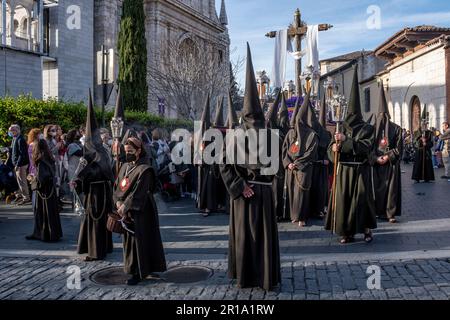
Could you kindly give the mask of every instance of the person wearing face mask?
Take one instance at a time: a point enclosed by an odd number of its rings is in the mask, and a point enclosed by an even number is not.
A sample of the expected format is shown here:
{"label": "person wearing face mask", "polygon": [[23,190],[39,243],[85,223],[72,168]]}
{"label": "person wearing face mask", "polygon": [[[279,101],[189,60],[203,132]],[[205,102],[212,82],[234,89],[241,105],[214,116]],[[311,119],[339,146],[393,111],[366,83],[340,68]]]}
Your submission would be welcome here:
{"label": "person wearing face mask", "polygon": [[[44,128],[44,137],[46,141],[50,151],[55,161],[55,171],[57,184],[56,189],[57,197],[59,200],[60,196],[61,174],[61,167],[60,150],[63,145],[63,141],[56,141],[61,139],[58,136],[58,126],[54,125],[46,125]],[[62,210],[62,204],[60,201],[60,210]]]}
{"label": "person wearing face mask", "polygon": [[65,157],[67,158],[68,168],[68,180],[71,181],[74,179],[74,175],[80,160],[83,155],[83,151],[82,146],[79,140],[81,136],[78,130],[73,129],[68,132],[66,137],[67,149]]}
{"label": "person wearing face mask", "polygon": [[36,167],[35,176],[30,180],[32,189],[35,194],[35,203],[33,207],[34,217],[34,229],[32,234],[26,237],[27,240],[40,240],[46,242],[52,242],[57,241],[63,236],[60,218],[56,199],[55,176],[55,169],[54,160],[48,149],[48,146],[44,140],[40,140],[35,142],[33,149],[33,162]]}
{"label": "person wearing face mask", "polygon": [[109,131],[107,129],[103,128],[99,131],[101,132],[101,137],[104,148],[108,151],[108,154],[111,154],[111,148],[112,142]]}
{"label": "person wearing face mask", "polygon": [[117,209],[117,213],[131,222],[135,233],[126,232],[123,237],[124,269],[125,273],[132,275],[127,282],[128,285],[135,285],[149,275],[156,272],[162,272],[166,271],[166,263],[163,246],[160,233],[157,208],[153,195],[156,179],[154,170],[148,163],[146,156],[146,152],[141,140],[135,137],[131,137],[126,140],[124,147],[126,156],[126,162],[121,168],[114,186],[114,190],[113,199]]}
{"label": "person wearing face mask", "polygon": [[46,141],[48,145],[51,154],[55,157],[59,154],[58,153],[59,147],[57,147],[57,143],[55,139],[56,135],[56,130],[53,125],[46,125],[43,130],[44,138]]}
{"label": "person wearing face mask", "polygon": [[16,193],[16,204],[21,205],[30,204],[31,200],[27,182],[27,169],[29,165],[28,147],[24,137],[21,133],[21,130],[18,124],[14,124],[10,126],[8,134],[12,137],[11,152],[11,158],[18,185],[19,185],[19,189]]}

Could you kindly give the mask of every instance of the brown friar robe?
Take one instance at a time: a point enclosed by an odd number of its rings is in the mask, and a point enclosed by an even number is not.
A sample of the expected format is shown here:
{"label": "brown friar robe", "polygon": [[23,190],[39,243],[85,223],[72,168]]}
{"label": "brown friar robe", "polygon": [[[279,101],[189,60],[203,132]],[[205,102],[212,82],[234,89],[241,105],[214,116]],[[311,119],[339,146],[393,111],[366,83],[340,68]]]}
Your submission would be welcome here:
{"label": "brown friar robe", "polygon": [[[334,207],[332,204],[333,194],[330,195],[330,203],[328,213],[326,219],[326,230],[334,230],[339,236],[352,236],[359,233],[364,233],[366,228],[373,229],[377,227],[373,195],[371,187],[371,171],[368,159],[371,151],[374,140],[374,127],[361,121],[350,126],[344,122],[343,127],[343,132],[347,138],[341,145],[341,148],[337,171],[336,184],[336,195]],[[330,161],[334,162],[334,153],[331,146],[335,143],[334,136],[328,149],[328,156]],[[333,206],[336,210],[330,210]]]}
{"label": "brown friar robe", "polygon": [[[301,131],[294,129],[290,130],[284,141],[282,150],[283,166],[285,169],[285,176],[290,209],[291,221],[307,221],[310,214],[310,196],[309,194],[312,182],[313,164],[317,156],[318,138],[314,131],[308,127],[304,127]],[[294,163],[296,167],[293,171],[287,168],[290,163]],[[300,137],[297,136],[300,131]]]}
{"label": "brown friar robe", "polygon": [[112,200],[112,183],[108,178],[104,176],[104,171],[97,162],[91,162],[80,172],[75,180],[77,187],[77,192],[84,194],[84,206],[86,213],[82,218],[78,241],[78,253],[81,254],[87,253],[89,257],[101,260],[105,258],[107,253],[111,253],[113,249],[112,234],[107,230],[106,225],[108,215],[111,211],[112,207],[111,198]]}
{"label": "brown friar robe", "polygon": [[[138,275],[143,279],[150,274],[154,272],[164,272],[166,269],[166,263],[163,246],[160,233],[158,213],[156,204],[153,196],[153,192],[155,187],[155,177],[154,170],[147,163],[146,159],[140,159],[134,164],[130,163],[126,163],[122,166],[114,186],[114,203],[121,202],[125,205],[125,210],[133,222],[130,228],[134,230],[134,234],[126,232],[123,237],[124,267],[124,271],[129,274]],[[123,181],[128,181],[124,185]]]}
{"label": "brown friar robe", "polygon": [[33,236],[45,242],[58,241],[62,236],[62,231],[59,213],[58,210],[58,203],[56,195],[55,172],[55,165],[53,161],[40,160],[36,165],[36,175],[31,185],[32,189],[36,194],[34,209],[34,216],[35,220]]}
{"label": "brown friar robe", "polygon": [[312,183],[310,193],[311,209],[310,213],[312,216],[319,217],[326,212],[328,204],[329,187],[329,183],[330,165],[325,163],[326,159],[328,162],[327,147],[331,139],[331,134],[323,140],[327,141],[325,148],[322,144],[322,137],[319,145],[317,154],[318,154],[317,160],[313,163]]}
{"label": "brown friar robe", "polygon": [[[269,291],[281,282],[280,265],[280,256],[277,223],[272,186],[273,176],[260,175],[258,171],[252,170],[236,165],[221,165],[221,173],[231,199],[230,208],[228,270],[229,277],[237,280],[237,285],[242,288],[247,287],[259,287]],[[254,195],[247,199],[242,194],[245,182],[253,186]],[[265,184],[259,184],[249,182],[255,180]]]}
{"label": "brown friar robe", "polygon": [[[401,157],[403,153],[403,146],[402,131],[401,127],[385,118],[387,129],[387,133],[383,134],[386,130],[377,133],[375,142],[371,156],[373,188],[375,203],[376,215],[381,218],[391,219],[401,215]],[[377,163],[378,157],[388,155],[389,161],[383,165]],[[383,138],[387,139],[387,146],[380,147],[380,143]],[[384,123],[381,127],[385,127]]]}
{"label": "brown friar robe", "polygon": [[[432,160],[433,134],[430,130],[426,130],[423,135],[421,128],[418,131],[414,132],[414,145],[416,150],[414,166],[413,167],[412,179],[418,181],[424,180],[426,182],[435,180],[434,172],[433,167]],[[425,146],[422,141],[422,136],[424,136],[427,140]]]}

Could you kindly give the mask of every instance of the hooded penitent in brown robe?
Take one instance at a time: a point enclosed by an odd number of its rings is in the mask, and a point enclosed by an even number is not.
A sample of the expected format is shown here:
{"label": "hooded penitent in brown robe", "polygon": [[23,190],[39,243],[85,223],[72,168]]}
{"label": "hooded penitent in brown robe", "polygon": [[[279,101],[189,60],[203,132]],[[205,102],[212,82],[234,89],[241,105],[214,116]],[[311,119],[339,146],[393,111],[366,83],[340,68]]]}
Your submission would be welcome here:
{"label": "hooded penitent in brown robe", "polygon": [[[35,179],[32,181],[31,186],[32,190],[36,192],[36,198],[34,208],[34,217],[35,219],[33,236],[27,237],[27,239],[34,239],[46,242],[58,241],[63,235],[61,226],[60,217],[57,204],[55,176],[55,162],[51,159],[41,159],[35,164],[36,168],[36,172]],[[38,143],[46,143],[43,139]]]}
{"label": "hooded penitent in brown robe", "polygon": [[[383,84],[381,82],[380,87],[380,97],[378,113],[376,117],[375,136],[375,141],[371,156],[373,187],[375,201],[376,215],[381,218],[393,219],[397,216],[401,216],[401,158],[403,151],[403,146],[402,131],[401,127],[390,121],[390,117],[385,96]],[[386,157],[387,162],[383,163],[379,163],[380,157]]]}
{"label": "hooded penitent in brown robe", "polygon": [[[317,149],[319,141],[318,137],[312,128],[308,126],[307,122],[308,108],[310,92],[308,92],[300,109],[298,111],[298,103],[297,103],[294,121],[294,128],[289,131],[284,141],[282,154],[283,162],[283,166],[286,171],[285,175],[286,179],[287,192],[289,200],[291,220],[293,222],[299,222],[306,223],[310,215],[310,191],[312,182],[313,164],[317,157]],[[293,169],[289,169],[290,164],[296,165]]]}
{"label": "hooded penitent in brown robe", "polygon": [[281,102],[279,110],[277,114],[277,125],[279,129],[280,136],[281,142],[281,150],[279,156],[280,160],[280,164],[279,173],[276,175],[281,177],[279,178],[283,180],[283,187],[282,212],[277,211],[278,219],[282,221],[290,221],[290,207],[289,202],[286,182],[285,175],[285,170],[282,164],[282,150],[284,141],[291,127],[290,128],[289,114],[284,95],[283,93],[281,96]]}
{"label": "hooded penitent in brown robe", "polygon": [[[227,200],[229,203],[229,199],[226,195],[226,189],[222,178],[220,172],[219,164],[214,164],[212,169],[214,174],[214,179],[216,184],[215,191],[218,207],[223,210],[230,210],[226,204]],[[217,103],[215,119],[212,127],[222,132],[223,140],[224,142],[225,140],[226,129],[223,115],[224,103],[224,98],[220,96],[217,100]]]}
{"label": "hooded penitent in brown robe", "polygon": [[[220,180],[221,180],[219,167],[214,164],[208,164],[202,160],[202,164],[198,166],[198,181],[197,204],[197,208],[201,211],[205,212],[205,216],[209,212],[213,212],[217,211],[219,207],[225,205],[224,189],[222,189],[222,194],[219,194]],[[202,138],[205,131],[211,128],[210,115],[210,97],[208,96],[202,116]],[[203,142],[200,152],[203,152],[205,148],[210,142]]]}
{"label": "hooded penitent in brown robe", "polygon": [[[374,138],[374,128],[363,120],[361,112],[357,67],[355,67],[353,82],[347,114],[342,126],[342,133],[346,136],[346,140],[341,142],[340,155],[338,166],[336,181],[336,189],[334,206],[335,210],[331,210],[332,206],[333,190],[330,196],[330,204],[326,220],[326,230],[333,230],[339,235],[346,238],[344,242],[353,241],[353,236],[358,233],[365,233],[366,229],[373,229],[377,227],[374,205],[373,195],[371,191],[371,184],[370,167],[368,158],[373,146]],[[331,148],[335,142],[334,136],[328,150],[328,154],[330,161],[334,161],[334,153]]]}
{"label": "hooded penitent in brown robe", "polygon": [[134,163],[125,163],[122,167],[114,186],[114,203],[121,202],[125,205],[125,210],[131,218],[133,222],[130,227],[135,233],[126,232],[123,236],[124,271],[129,274],[140,277],[142,279],[154,272],[162,272],[166,270],[166,263],[163,246],[160,233],[158,213],[156,204],[153,195],[156,179],[153,168],[149,165],[145,158],[145,154],[141,154],[139,159]]}
{"label": "hooded penitent in brown robe", "polygon": [[106,150],[103,146],[95,117],[95,113],[93,107],[91,95],[89,91],[89,101],[87,113],[86,134],[86,138],[84,146],[84,154],[82,159],[88,164],[84,168],[80,166],[74,180],[76,184],[76,191],[84,194],[84,206],[86,213],[82,218],[78,241],[78,254],[88,253],[87,259],[91,260],[104,259],[107,253],[111,253],[113,248],[112,235],[106,228],[107,216],[112,210],[112,194],[113,172],[110,160]]}
{"label": "hooded penitent in brown robe", "polygon": [[329,170],[331,166],[329,165],[327,152],[328,146],[331,140],[331,133],[326,128],[326,111],[325,99],[322,103],[319,116],[320,122],[317,118],[311,104],[309,105],[308,124],[316,133],[319,139],[319,142],[317,150],[317,158],[313,165],[313,176],[310,194],[310,202],[311,206],[310,215],[314,217],[323,217],[326,212],[326,209],[328,205],[329,181]]}
{"label": "hooded penitent in brown robe", "polygon": [[[432,155],[433,139],[434,133],[431,131],[426,129],[428,122],[428,115],[427,111],[426,104],[422,114],[422,127],[418,130],[414,132],[413,139],[414,146],[416,150],[415,159],[413,168],[412,179],[419,183],[422,180],[426,182],[433,181],[435,180],[434,171],[432,161]],[[426,139],[426,143],[423,143],[422,138]]]}
{"label": "hooded penitent in brown robe", "polygon": [[[273,175],[262,175],[263,165],[248,163],[244,164],[221,164],[221,173],[231,199],[230,209],[228,271],[229,278],[236,279],[238,287],[260,287],[266,290],[270,290],[281,282],[280,265],[280,257],[277,225],[272,186]],[[248,46],[247,55],[246,84],[241,129],[245,131],[253,129],[257,131],[265,128],[265,120],[258,96],[254,71],[251,60],[250,49]],[[243,193],[246,185],[251,187],[254,194],[248,198],[244,197]],[[258,150],[246,148],[245,153],[257,152]]]}
{"label": "hooded penitent in brown robe", "polygon": [[[277,157],[279,158],[279,169],[273,181],[273,189],[275,204],[274,202],[277,217],[279,221],[285,220],[284,217],[284,213],[290,211],[285,210],[284,201],[284,189],[285,171],[282,165],[281,157]],[[271,106],[268,111],[266,115],[266,124],[267,128],[274,130],[278,134],[279,140],[279,154],[281,154],[284,137],[282,132],[278,124],[278,107],[282,99],[281,104],[285,104],[283,92],[280,90],[276,95],[275,102]]]}

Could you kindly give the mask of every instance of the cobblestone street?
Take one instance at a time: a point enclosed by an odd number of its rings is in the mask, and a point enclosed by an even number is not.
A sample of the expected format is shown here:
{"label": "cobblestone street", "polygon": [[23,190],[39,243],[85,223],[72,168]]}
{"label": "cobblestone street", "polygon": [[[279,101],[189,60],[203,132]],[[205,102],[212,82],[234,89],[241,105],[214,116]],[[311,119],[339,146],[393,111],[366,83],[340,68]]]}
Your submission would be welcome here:
{"label": "cobblestone street", "polygon": [[[0,299],[59,299],[63,300],[110,299],[222,299],[267,300],[282,299],[370,299],[450,299],[450,183],[440,178],[443,170],[435,170],[437,181],[429,184],[415,184],[410,180],[411,166],[404,166],[402,175],[403,201],[403,214],[396,225],[380,221],[371,244],[363,243],[361,234],[355,243],[345,246],[338,244],[338,239],[322,229],[322,221],[314,220],[303,230],[290,223],[279,224],[282,265],[282,285],[276,291],[268,292],[258,289],[239,289],[227,278],[228,216],[224,214],[216,214],[206,218],[197,213],[191,200],[183,200],[165,205],[160,203],[160,225],[169,268],[181,265],[197,265],[210,268],[214,274],[207,280],[194,283],[173,283],[157,279],[147,280],[135,287],[128,287],[124,285],[102,286],[91,281],[90,277],[92,273],[103,268],[122,265],[121,238],[114,235],[115,249],[105,262],[83,262],[82,257],[76,254],[76,240],[78,235],[79,219],[67,207],[62,214],[64,237],[59,243],[28,242],[24,237],[32,231],[33,217],[30,207],[14,207],[4,204],[0,205]],[[69,266],[78,266],[81,271],[81,289],[68,289],[67,284]],[[367,284],[369,266],[381,267],[381,288],[369,290]]]}

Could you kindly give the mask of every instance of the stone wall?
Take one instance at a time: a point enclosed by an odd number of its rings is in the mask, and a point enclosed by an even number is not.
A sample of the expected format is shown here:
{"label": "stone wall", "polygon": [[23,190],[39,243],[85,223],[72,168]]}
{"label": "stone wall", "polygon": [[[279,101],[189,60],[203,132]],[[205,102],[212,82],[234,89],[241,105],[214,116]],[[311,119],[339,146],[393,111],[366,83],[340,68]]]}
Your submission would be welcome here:
{"label": "stone wall", "polygon": [[[66,100],[77,101],[87,101],[88,89],[93,88],[94,82],[94,50],[93,46],[94,32],[94,8],[93,1],[77,0],[60,0],[58,6],[50,8],[50,17],[51,21],[50,28],[50,45],[49,56],[56,59],[58,72],[58,98]],[[80,18],[79,28],[73,27],[71,18],[78,15],[69,9],[79,8]],[[53,92],[48,88],[48,92]]]}
{"label": "stone wall", "polygon": [[[120,27],[120,22],[122,11],[123,0],[95,0],[94,5],[94,51],[95,67],[99,65],[100,61],[97,61],[97,52],[101,50],[101,46],[104,45],[106,49],[114,49],[114,78],[113,80],[115,85],[118,75],[118,63],[119,59],[117,46]],[[97,84],[102,80],[97,79],[97,72],[94,70],[94,79],[95,95],[94,100],[97,105],[101,105],[103,100],[103,87]],[[116,97],[116,90],[113,90],[107,104],[111,108],[114,106]],[[108,94],[112,88],[113,84],[109,84],[108,87]]]}
{"label": "stone wall", "polygon": [[[192,7],[179,6],[179,1],[175,0],[162,1],[160,0],[145,0],[146,22],[146,30],[148,57],[148,68],[149,72],[154,68],[159,68],[161,64],[161,56],[167,49],[167,42],[172,43],[187,37],[195,39],[196,45],[203,51],[215,49],[223,51],[223,61],[229,61],[229,48],[230,42],[227,30],[218,21],[214,1],[207,0],[203,0],[202,3],[212,2],[208,6],[209,14],[205,14],[201,11],[194,10],[199,3],[187,1],[181,1]],[[160,92],[155,94],[154,89],[159,84],[153,82],[149,77],[148,81],[149,91],[148,102],[149,100],[149,112],[158,113],[158,96],[163,98],[166,93]],[[227,72],[223,75],[224,81],[224,86],[223,95],[227,96],[228,87],[230,76],[227,67]],[[166,116],[172,117],[176,117],[176,113],[171,110],[171,113],[166,106]],[[193,103],[203,104],[202,97]]]}
{"label": "stone wall", "polygon": [[411,103],[414,96],[418,97],[421,103],[421,110],[426,103],[429,113],[430,119],[430,127],[440,128],[440,124],[447,119],[445,69],[445,52],[442,45],[438,44],[425,48],[389,67],[389,73],[384,76],[384,81],[388,83],[390,89],[385,93],[389,102],[389,109],[392,115],[393,121],[405,128],[410,129],[411,107]]}
{"label": "stone wall", "polygon": [[30,94],[34,97],[40,99],[42,98],[42,84],[41,61],[41,56],[38,54],[1,47],[0,50],[0,95],[4,96],[5,95],[17,96],[21,94]]}

